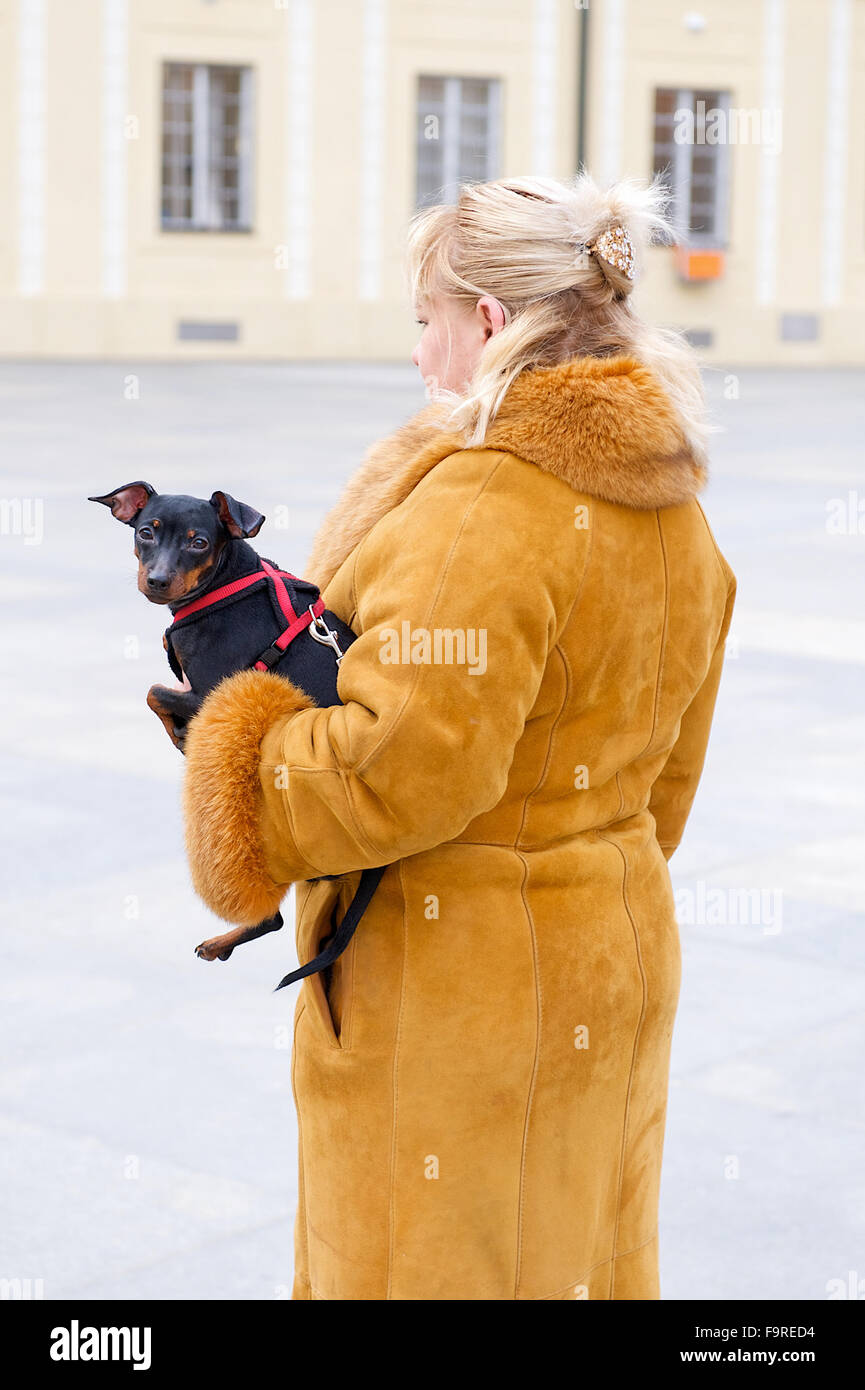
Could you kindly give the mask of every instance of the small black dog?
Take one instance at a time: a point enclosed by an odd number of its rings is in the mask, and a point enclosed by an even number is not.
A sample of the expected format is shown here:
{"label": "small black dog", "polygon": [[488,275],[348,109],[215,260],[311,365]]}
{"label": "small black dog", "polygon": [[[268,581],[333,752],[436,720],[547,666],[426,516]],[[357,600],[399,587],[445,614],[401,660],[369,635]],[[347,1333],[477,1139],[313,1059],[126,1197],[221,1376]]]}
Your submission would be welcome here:
{"label": "small black dog", "polygon": [[[146,701],[159,717],[176,747],[183,751],[188,721],[197,713],[207,693],[225,677],[246,668],[278,670],[322,706],[342,703],[335,688],[339,663],[356,634],[325,606],[317,587],[259,556],[246,540],[258,533],[266,517],[223,491],[214,492],[209,501],[184,495],[160,495],[148,482],[136,481],[90,500],[107,506],[118,520],[134,527],[139,589],[152,603],[168,606],[175,619],[162,638],[173,673],[190,687],[181,691],[154,684]],[[282,981],[279,987],[329,965],[346,946],[383,873],[383,868],[363,870],[360,885],[343,921],[324,953]],[[284,921],[279,913],[256,926],[241,928],[200,944],[195,951],[202,958],[228,960],[234,946],[280,928]]]}

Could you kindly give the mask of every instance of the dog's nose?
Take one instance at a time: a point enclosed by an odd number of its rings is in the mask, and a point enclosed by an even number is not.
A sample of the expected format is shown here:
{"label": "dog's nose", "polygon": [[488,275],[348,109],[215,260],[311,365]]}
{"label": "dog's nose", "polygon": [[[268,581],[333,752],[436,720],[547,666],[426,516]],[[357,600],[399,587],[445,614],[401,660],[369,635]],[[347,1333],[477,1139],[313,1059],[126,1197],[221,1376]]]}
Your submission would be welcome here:
{"label": "dog's nose", "polygon": [[147,579],[148,587],[155,592],[164,592],[169,586],[169,579],[151,575]]}

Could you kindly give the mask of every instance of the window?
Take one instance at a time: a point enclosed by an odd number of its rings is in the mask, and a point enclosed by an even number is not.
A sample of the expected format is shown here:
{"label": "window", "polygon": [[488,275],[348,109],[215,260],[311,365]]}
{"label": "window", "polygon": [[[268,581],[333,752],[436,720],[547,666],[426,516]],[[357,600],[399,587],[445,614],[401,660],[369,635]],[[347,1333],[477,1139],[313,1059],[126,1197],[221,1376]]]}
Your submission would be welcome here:
{"label": "window", "polygon": [[677,240],[696,246],[704,245],[725,246],[728,240],[729,130],[729,92],[714,90],[659,89],[655,93],[654,128],[654,173],[661,173],[672,194],[671,214],[675,223]]}
{"label": "window", "polygon": [[418,207],[434,202],[455,201],[460,183],[493,179],[498,174],[500,135],[500,81],[493,79],[421,76],[418,83],[417,114],[417,177],[416,202]]}
{"label": "window", "polygon": [[162,202],[161,225],[166,230],[242,231],[251,229],[251,85],[251,68],[168,62],[163,65]]}

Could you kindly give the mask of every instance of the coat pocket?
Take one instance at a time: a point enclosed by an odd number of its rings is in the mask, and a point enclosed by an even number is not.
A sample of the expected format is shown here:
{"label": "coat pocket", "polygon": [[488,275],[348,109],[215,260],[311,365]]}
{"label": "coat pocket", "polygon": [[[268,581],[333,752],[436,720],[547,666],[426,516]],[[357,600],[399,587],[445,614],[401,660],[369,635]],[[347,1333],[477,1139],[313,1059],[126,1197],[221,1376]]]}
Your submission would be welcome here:
{"label": "coat pocket", "polygon": [[[347,1044],[352,984],[353,946],[353,941],[332,965],[305,978],[301,984],[317,1035],[324,1044],[343,1050]],[[359,874],[344,879],[310,881],[298,892],[296,933],[298,961],[304,963],[314,958],[323,948],[333,933],[332,916],[339,923],[353,894]]]}

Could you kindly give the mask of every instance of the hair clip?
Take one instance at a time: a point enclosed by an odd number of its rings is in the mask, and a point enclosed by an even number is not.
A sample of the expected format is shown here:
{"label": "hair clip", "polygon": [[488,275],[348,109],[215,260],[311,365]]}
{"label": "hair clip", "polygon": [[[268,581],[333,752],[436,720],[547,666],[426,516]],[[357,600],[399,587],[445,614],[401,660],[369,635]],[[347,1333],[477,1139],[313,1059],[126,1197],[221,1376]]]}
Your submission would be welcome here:
{"label": "hair clip", "polygon": [[[635,279],[635,254],[632,240],[625,228],[617,224],[604,231],[593,243],[581,243],[579,249],[581,254],[592,253],[618,269],[630,280]],[[585,265],[584,261],[581,257],[577,259],[579,265]]]}

